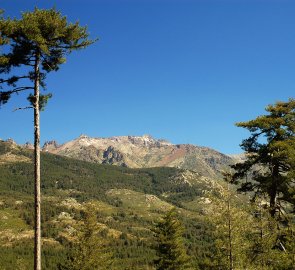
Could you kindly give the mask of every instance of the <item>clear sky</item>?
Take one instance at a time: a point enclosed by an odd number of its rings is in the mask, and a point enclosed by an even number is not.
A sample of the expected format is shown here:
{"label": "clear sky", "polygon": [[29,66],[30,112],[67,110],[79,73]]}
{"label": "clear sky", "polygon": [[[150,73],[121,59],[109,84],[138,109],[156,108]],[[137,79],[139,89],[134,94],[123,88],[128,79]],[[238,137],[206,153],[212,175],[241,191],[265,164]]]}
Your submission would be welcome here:
{"label": "clear sky", "polygon": [[[230,1],[148,0],[82,0],[35,1],[31,0],[1,0],[1,6],[10,17],[19,16],[21,11],[31,10],[36,6],[40,8],[49,8],[54,6],[72,21],[79,20],[81,25],[87,25],[92,37],[98,37],[100,41],[85,50],[72,53],[58,72],[50,74],[47,81],[48,90],[54,94],[45,112],[41,113],[41,133],[42,141],[54,139],[61,143],[76,138],[82,133],[95,137],[150,134],[157,138],[164,138],[174,143],[188,143],[210,147],[225,153],[239,153],[241,140],[249,134],[240,128],[234,126],[235,122],[249,120],[263,113],[266,105],[295,96],[295,1],[268,1],[234,0]],[[21,144],[33,140],[33,123],[32,110],[12,112],[14,108],[26,105],[26,97],[19,95],[0,109],[0,139],[12,138]]]}

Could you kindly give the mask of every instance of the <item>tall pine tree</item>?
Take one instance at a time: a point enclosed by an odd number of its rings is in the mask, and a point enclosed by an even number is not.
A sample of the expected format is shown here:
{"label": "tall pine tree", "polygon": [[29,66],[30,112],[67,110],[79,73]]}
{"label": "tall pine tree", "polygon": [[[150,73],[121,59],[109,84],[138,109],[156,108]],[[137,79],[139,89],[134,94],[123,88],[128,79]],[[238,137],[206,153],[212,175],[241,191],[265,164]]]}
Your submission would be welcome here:
{"label": "tall pine tree", "polygon": [[65,56],[75,50],[82,49],[94,42],[88,39],[89,34],[86,27],[82,27],[77,23],[68,23],[66,17],[64,17],[56,9],[44,10],[35,8],[34,12],[24,12],[20,19],[4,18],[2,11],[0,15],[0,45],[3,52],[0,57],[0,72],[2,76],[0,79],[0,105],[7,103],[13,94],[18,94],[22,92],[28,92],[27,98],[31,104],[23,108],[32,108],[34,111],[34,143],[35,199],[35,245],[34,270],[41,270],[41,217],[40,162],[40,112],[52,94],[40,95],[40,88],[45,89],[45,82],[46,76],[49,72],[58,70],[61,64],[65,62]]}
{"label": "tall pine tree", "polygon": [[172,209],[164,216],[162,220],[157,223],[154,230],[156,241],[156,250],[158,258],[155,260],[156,270],[185,270],[192,269],[191,267],[190,258],[187,254],[186,249],[183,238],[184,228],[181,223],[174,209]]}
{"label": "tall pine tree", "polygon": [[288,201],[294,204],[294,196],[295,170],[295,100],[291,99],[286,102],[278,102],[273,105],[269,105],[266,109],[268,114],[260,116],[255,119],[250,121],[237,123],[237,126],[245,128],[251,132],[251,136],[242,142],[241,147],[246,153],[247,160],[243,163],[239,163],[233,166],[236,170],[235,179],[242,179],[250,172],[252,176],[252,181],[243,182],[241,186],[242,191],[252,191],[259,193],[267,194],[269,201],[270,211],[272,218],[280,209],[280,201]]}

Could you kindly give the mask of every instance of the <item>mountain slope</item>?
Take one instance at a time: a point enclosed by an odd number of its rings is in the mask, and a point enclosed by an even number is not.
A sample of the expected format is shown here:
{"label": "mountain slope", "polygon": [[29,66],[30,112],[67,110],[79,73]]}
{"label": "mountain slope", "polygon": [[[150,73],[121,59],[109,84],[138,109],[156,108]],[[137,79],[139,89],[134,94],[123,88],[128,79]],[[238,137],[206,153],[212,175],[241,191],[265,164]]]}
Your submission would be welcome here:
{"label": "mountain slope", "polygon": [[[145,193],[153,194],[157,196],[161,196],[166,200],[175,201],[175,198],[188,195],[192,196],[199,195],[206,191],[210,191],[215,190],[216,181],[203,176],[196,172],[172,167],[136,168],[130,168],[105,164],[100,165],[93,163],[65,157],[48,153],[42,153],[42,164],[41,166],[43,191],[50,195],[55,195],[63,190],[71,190],[74,194],[77,190],[78,197],[84,194],[84,199],[99,199],[105,199],[105,194],[107,190],[114,188],[126,188]],[[19,146],[12,142],[8,142],[0,141],[0,161],[1,159],[0,185],[2,192],[10,192],[14,194],[18,192],[31,194],[33,187],[33,182],[31,178],[33,174],[33,151]]]}
{"label": "mountain slope", "polygon": [[140,136],[122,136],[106,138],[93,138],[83,135],[79,136],[81,137],[59,146],[55,141],[46,142],[43,147],[43,151],[78,159],[103,164],[110,164],[135,168],[163,167],[174,167],[197,171],[204,176],[215,177],[219,175],[219,171],[223,169],[234,162],[233,158],[206,147],[202,147],[186,144],[181,144],[175,145],[163,140],[157,140],[148,135]]}
{"label": "mountain slope", "polygon": [[[81,218],[81,212],[89,202],[95,206],[98,221],[101,228],[100,233],[109,241],[115,257],[115,264],[113,269],[152,269],[151,265],[155,256],[152,246],[153,241],[151,229],[154,223],[167,210],[175,207],[181,215],[191,238],[187,240],[193,253],[195,263],[202,258],[208,256],[212,243],[210,236],[206,232],[208,226],[202,215],[208,204],[200,204],[196,207],[184,207],[191,201],[206,201],[211,194],[220,194],[223,189],[223,184],[194,172],[182,169],[165,167],[136,169],[106,165],[100,165],[42,152],[41,158],[42,194],[42,208],[43,250],[46,256],[44,269],[57,269],[57,264],[65,259],[65,247]],[[9,142],[0,141],[0,157],[3,161],[0,166],[0,269],[18,269],[18,264],[23,264],[26,270],[32,268],[33,224],[33,151]],[[18,157],[14,159],[5,159],[6,156]],[[197,247],[202,245],[202,253]]]}

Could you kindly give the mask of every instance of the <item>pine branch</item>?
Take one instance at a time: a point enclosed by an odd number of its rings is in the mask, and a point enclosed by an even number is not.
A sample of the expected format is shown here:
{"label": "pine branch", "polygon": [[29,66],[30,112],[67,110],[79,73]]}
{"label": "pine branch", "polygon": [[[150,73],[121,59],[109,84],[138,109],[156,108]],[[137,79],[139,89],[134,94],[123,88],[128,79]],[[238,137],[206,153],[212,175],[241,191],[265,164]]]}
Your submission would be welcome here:
{"label": "pine branch", "polygon": [[33,87],[16,87],[18,88],[14,88],[13,90],[4,91],[0,91],[0,93],[11,94],[20,92],[28,90],[32,90],[35,88]]}
{"label": "pine branch", "polygon": [[[5,83],[9,83],[10,82],[12,78],[11,78],[4,80],[5,79],[0,79],[0,84]],[[20,76],[15,78],[17,78],[17,80],[27,78],[31,78],[28,76]]]}
{"label": "pine branch", "polygon": [[[43,63],[46,64],[49,68],[49,69],[53,71],[54,70],[47,62]],[[45,57],[42,55],[41,54],[41,58],[45,61],[46,61]]]}
{"label": "pine branch", "polygon": [[31,109],[35,108],[32,106],[28,106],[26,107],[20,107],[13,110],[13,112],[20,110]]}
{"label": "pine branch", "polygon": [[56,48],[69,50],[74,49],[78,49],[86,47],[88,44],[83,44],[79,45],[65,46],[59,45],[55,46]]}

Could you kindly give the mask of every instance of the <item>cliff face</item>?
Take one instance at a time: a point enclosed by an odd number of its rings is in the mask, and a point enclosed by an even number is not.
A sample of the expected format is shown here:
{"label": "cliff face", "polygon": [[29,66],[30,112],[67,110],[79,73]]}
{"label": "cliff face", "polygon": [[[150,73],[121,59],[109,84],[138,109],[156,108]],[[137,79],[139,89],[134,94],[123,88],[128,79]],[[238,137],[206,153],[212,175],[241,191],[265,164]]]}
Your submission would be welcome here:
{"label": "cliff face", "polygon": [[181,144],[175,145],[164,140],[158,140],[148,135],[140,136],[122,136],[106,138],[92,138],[82,134],[81,136],[60,146],[54,141],[44,143],[43,151],[97,163],[106,164],[110,164],[135,168],[160,167],[177,167],[196,171],[205,176],[216,177],[222,169],[233,163],[235,159],[206,147],[202,147],[186,144]]}

